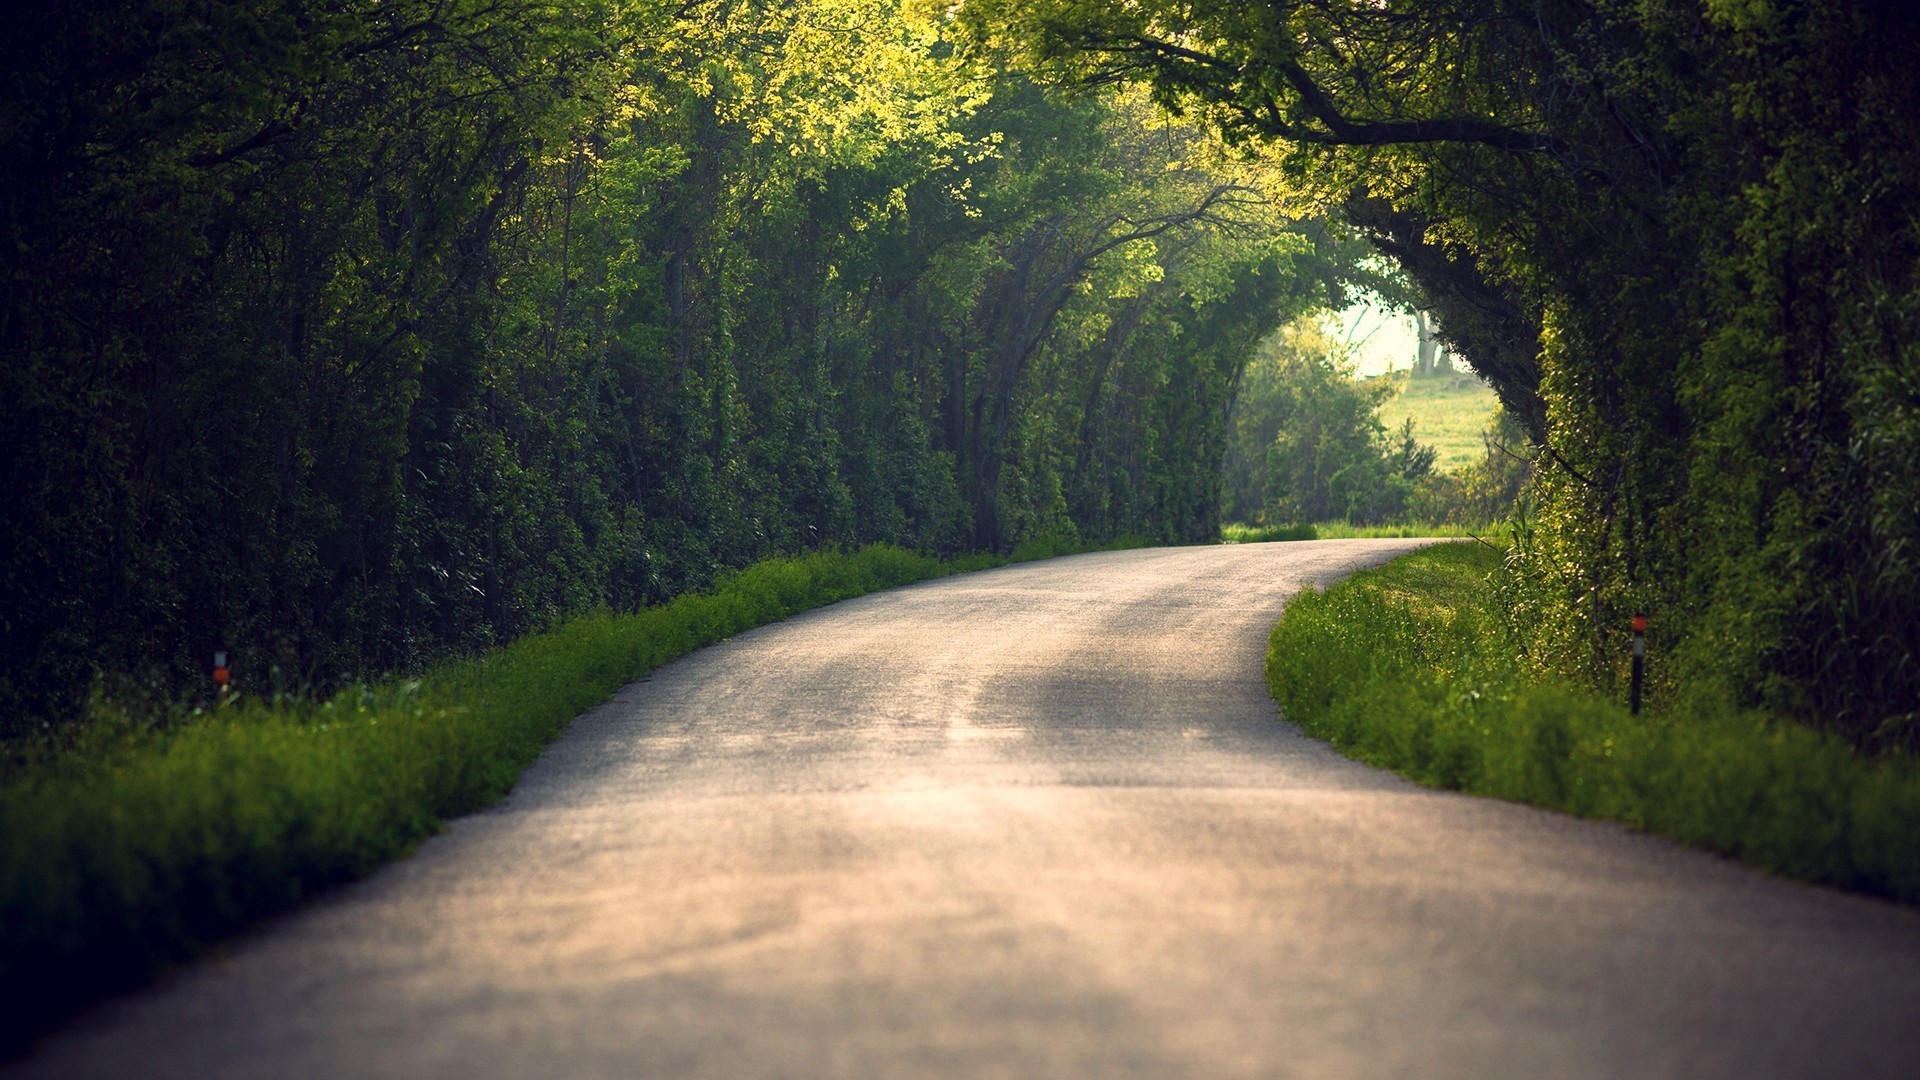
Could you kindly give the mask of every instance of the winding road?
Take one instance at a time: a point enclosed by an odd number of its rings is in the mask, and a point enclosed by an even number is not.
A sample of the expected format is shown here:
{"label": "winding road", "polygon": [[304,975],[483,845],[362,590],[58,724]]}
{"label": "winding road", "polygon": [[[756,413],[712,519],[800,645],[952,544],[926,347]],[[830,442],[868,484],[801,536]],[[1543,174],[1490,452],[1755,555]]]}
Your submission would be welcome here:
{"label": "winding road", "polygon": [[1260,678],[1266,632],[1291,593],[1418,546],[1418,541],[1326,541],[1104,553],[1011,567],[874,594],[750,632],[662,669],[577,721],[497,808],[458,820],[411,858],[237,939],[219,956],[78,1018],[0,1073],[38,1077],[1835,1077],[1920,1075],[1920,911],[1783,881],[1619,827],[1418,787],[1348,761],[1277,720]]}

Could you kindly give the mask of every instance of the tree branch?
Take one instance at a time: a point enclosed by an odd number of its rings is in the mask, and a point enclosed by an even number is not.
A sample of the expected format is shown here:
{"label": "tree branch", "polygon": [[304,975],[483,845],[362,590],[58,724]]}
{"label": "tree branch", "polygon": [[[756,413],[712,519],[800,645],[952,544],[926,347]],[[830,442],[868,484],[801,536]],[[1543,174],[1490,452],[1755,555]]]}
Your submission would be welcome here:
{"label": "tree branch", "polygon": [[276,119],[265,124],[251,136],[223,150],[189,156],[187,164],[196,168],[210,168],[233,161],[251,152],[283,139],[294,131],[293,125],[285,120]]}
{"label": "tree branch", "polygon": [[[1510,152],[1565,156],[1570,148],[1561,140],[1549,134],[1512,127],[1479,118],[1459,116],[1401,120],[1356,120],[1345,113],[1335,100],[1304,67],[1292,59],[1274,60],[1270,68],[1285,81],[1319,127],[1288,122],[1270,93],[1241,93],[1248,70],[1214,55],[1168,41],[1137,35],[1115,35],[1081,32],[1074,36],[1078,47],[1128,58],[1125,62],[1097,73],[1091,82],[1121,82],[1138,73],[1161,76],[1209,100],[1233,108],[1250,127],[1266,135],[1320,145],[1381,146],[1448,142],[1474,144]],[[1198,70],[1180,73],[1180,65]]]}

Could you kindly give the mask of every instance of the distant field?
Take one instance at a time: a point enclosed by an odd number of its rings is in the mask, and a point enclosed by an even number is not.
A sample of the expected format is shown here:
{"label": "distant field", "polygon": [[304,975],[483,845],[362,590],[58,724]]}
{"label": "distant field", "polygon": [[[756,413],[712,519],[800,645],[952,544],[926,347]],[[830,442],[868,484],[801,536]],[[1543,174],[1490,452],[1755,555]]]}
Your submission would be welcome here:
{"label": "distant field", "polygon": [[1406,418],[1412,417],[1417,441],[1437,448],[1436,469],[1445,472],[1462,469],[1479,461],[1485,453],[1482,435],[1497,400],[1492,389],[1468,375],[1447,379],[1410,380],[1404,372],[1385,377],[1397,379],[1405,389],[1381,407],[1379,416],[1390,432],[1397,432]]}

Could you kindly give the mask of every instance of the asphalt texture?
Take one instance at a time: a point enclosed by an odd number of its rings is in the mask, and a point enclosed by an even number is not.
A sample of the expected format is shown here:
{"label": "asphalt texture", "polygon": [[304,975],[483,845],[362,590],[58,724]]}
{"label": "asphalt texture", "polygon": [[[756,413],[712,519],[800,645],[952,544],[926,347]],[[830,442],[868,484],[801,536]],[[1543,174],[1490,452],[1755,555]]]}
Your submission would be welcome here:
{"label": "asphalt texture", "polygon": [[1330,541],[1095,554],[988,571],[849,601],[754,631],[664,668],[578,720],[499,807],[458,820],[411,858],[239,938],[221,954],[81,1016],[0,1073],[38,1077],[1912,1077],[1920,1074],[1920,911],[1775,879],[1623,828],[1417,787],[1346,760],[1277,719],[1260,677],[1266,632],[1290,594],[1416,546],[1404,541]]}

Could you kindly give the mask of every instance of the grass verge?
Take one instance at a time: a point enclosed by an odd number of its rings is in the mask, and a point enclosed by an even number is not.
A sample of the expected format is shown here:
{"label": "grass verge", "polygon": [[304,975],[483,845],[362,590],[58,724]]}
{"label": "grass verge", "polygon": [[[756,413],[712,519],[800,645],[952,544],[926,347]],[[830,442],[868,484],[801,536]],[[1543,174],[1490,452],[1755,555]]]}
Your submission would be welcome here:
{"label": "grass verge", "polygon": [[1493,527],[1438,523],[1413,523],[1357,526],[1342,522],[1324,522],[1316,524],[1296,524],[1265,526],[1231,523],[1221,526],[1222,542],[1230,544],[1289,541],[1306,541],[1319,539],[1465,537],[1487,534]]}
{"label": "grass verge", "polygon": [[1583,816],[1605,818],[1729,854],[1785,875],[1920,903],[1920,763],[1908,757],[1866,758],[1827,732],[1751,713],[1632,716],[1624,706],[1568,687],[1524,678],[1493,605],[1491,579],[1500,570],[1501,554],[1479,544],[1443,544],[1295,598],[1272,633],[1267,659],[1268,685],[1287,718],[1350,756],[1425,784],[1530,803]]}
{"label": "grass verge", "polygon": [[1005,562],[987,555],[944,561],[877,544],[851,553],[829,552],[768,560],[721,579],[712,589],[632,614],[588,614],[479,658],[446,664],[415,678],[355,689],[322,701],[237,701],[159,732],[126,725],[121,734],[19,769],[0,790],[0,978],[12,1003],[0,1013],[0,1051],[19,1049],[36,1033],[86,1001],[135,984],[263,915],[287,908],[315,890],[356,877],[412,849],[447,817],[487,806],[504,796],[525,766],[578,715],[630,680],[702,646],[816,606],[894,586]]}

